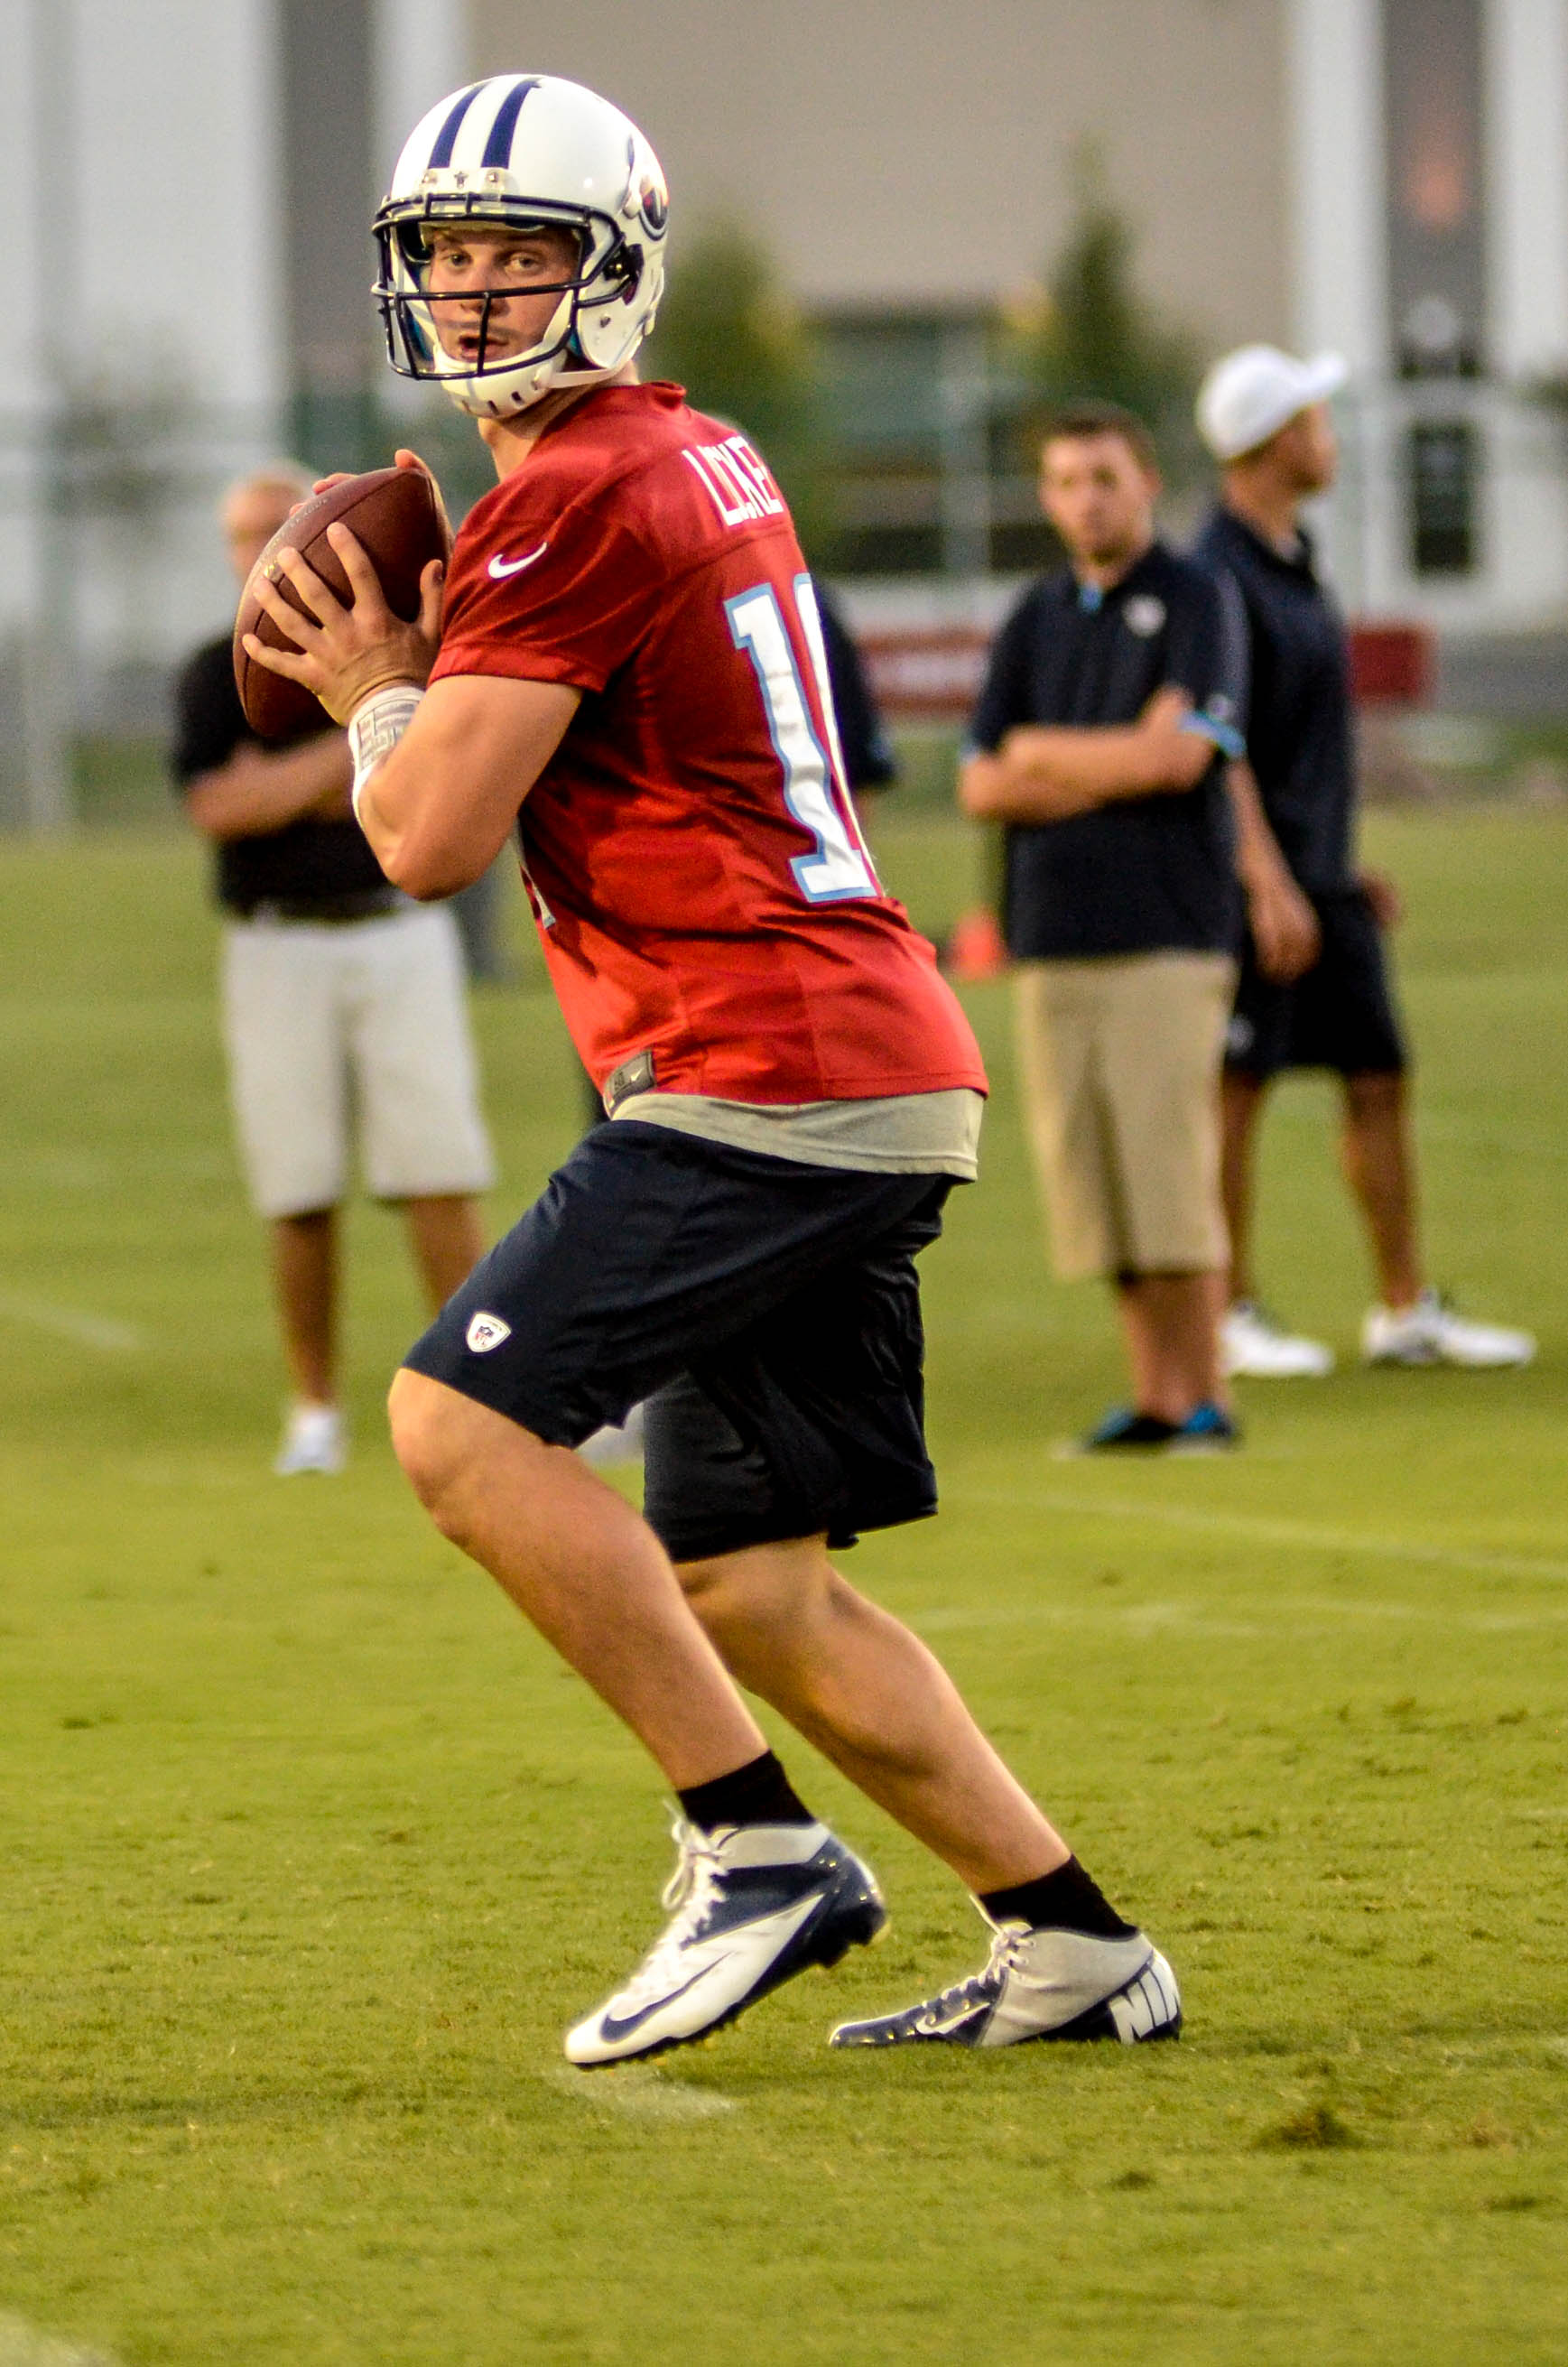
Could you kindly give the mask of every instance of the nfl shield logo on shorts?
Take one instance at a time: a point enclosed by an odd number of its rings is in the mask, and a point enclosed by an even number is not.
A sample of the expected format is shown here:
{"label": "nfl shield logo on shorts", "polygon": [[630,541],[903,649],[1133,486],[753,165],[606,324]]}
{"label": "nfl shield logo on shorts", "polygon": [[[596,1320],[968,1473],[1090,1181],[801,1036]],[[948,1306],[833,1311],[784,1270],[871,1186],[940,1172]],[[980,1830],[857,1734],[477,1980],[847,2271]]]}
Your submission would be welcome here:
{"label": "nfl shield logo on shorts", "polygon": [[511,1335],[511,1326],[499,1317],[481,1310],[472,1317],[467,1329],[466,1339],[468,1348],[477,1354],[486,1353],[496,1348]]}

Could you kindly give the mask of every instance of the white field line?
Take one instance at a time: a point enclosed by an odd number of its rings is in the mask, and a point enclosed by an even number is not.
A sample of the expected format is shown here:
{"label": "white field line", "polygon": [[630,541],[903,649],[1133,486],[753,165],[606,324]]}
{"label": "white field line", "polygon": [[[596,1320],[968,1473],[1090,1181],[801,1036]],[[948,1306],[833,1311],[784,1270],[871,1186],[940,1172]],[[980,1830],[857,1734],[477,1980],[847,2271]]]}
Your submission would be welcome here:
{"label": "white field line", "polygon": [[696,2120],[720,2116],[736,2111],[735,2100],[716,2092],[671,2081],[653,2066],[629,2064],[585,2072],[558,2067],[542,2075],[547,2085],[592,2109],[601,2109],[654,2120]]}
{"label": "white field line", "polygon": [[0,2316],[0,2367],[116,2367],[109,2356],[95,2348],[83,2347],[43,2335],[15,2316]]}
{"label": "white field line", "polygon": [[1556,1583],[1568,1582],[1568,1562],[1454,1549],[1365,1532],[1319,1526],[1307,1523],[1114,1499],[960,1486],[948,1491],[951,1502],[999,1509],[1061,1512],[1229,1535],[1294,1550],[1345,1553],[1359,1557]]}
{"label": "white field line", "polygon": [[903,1605],[901,1614],[922,1637],[954,1630],[1019,1625],[1115,1626],[1145,1638],[1166,1631],[1201,1632],[1206,1635],[1249,1639],[1278,1631],[1278,1621],[1271,1620],[1267,1627],[1256,1621],[1215,1620],[1182,1603],[1165,1602],[1123,1607],[1089,1603],[1032,1603],[976,1608],[964,1605]]}
{"label": "white field line", "polygon": [[1339,1602],[1282,1594],[1271,1598],[1266,1614],[1251,1620],[1214,1617],[1198,1604],[1170,1601],[1116,1608],[1112,1602],[1029,1603],[981,1607],[944,1604],[901,1606],[900,1614],[922,1637],[957,1630],[1027,1626],[1115,1628],[1145,1640],[1165,1633],[1245,1639],[1325,1637],[1368,1622],[1438,1624],[1446,1629],[1482,1634],[1516,1634],[1544,1629],[1559,1634],[1568,1625],[1568,1603],[1554,1604],[1534,1613],[1465,1613],[1407,1603],[1357,1599]]}
{"label": "white field line", "polygon": [[[0,1319],[41,1330],[104,1353],[135,1352],[146,1345],[145,1335],[135,1328],[109,1319],[49,1302],[7,1293],[0,1293]],[[4,2353],[0,2351],[0,2367],[6,2367]]]}

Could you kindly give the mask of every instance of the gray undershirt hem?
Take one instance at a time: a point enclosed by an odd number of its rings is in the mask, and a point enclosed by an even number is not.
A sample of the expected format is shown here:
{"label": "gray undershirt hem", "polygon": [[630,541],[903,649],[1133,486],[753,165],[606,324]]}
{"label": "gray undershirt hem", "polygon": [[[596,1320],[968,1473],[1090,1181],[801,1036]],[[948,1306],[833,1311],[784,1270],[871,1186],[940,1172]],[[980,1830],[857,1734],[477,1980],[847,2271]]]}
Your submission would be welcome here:
{"label": "gray undershirt hem", "polygon": [[976,1181],[984,1097],[971,1088],[955,1088],[920,1093],[855,1100],[765,1105],[659,1090],[632,1094],[618,1103],[612,1118],[666,1126],[675,1131],[799,1163],[870,1172],[948,1174],[964,1181]]}

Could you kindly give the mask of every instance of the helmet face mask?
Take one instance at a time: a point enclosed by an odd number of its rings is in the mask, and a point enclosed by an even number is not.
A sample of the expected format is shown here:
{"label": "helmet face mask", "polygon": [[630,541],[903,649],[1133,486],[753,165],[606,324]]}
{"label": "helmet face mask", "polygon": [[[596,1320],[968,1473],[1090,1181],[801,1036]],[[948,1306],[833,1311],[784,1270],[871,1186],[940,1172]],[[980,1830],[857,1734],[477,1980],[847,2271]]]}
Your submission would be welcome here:
{"label": "helmet face mask", "polygon": [[[400,375],[440,383],[457,406],[476,416],[503,417],[525,409],[556,388],[592,384],[623,368],[650,330],[662,288],[668,201],[657,160],[642,136],[619,111],[581,86],[551,78],[506,76],[471,86],[431,109],[407,142],[375,223],[381,269],[376,287],[392,366]],[[431,274],[440,232],[460,234],[466,226],[492,239],[555,230],[576,240],[578,260],[571,277],[521,284],[432,289]],[[531,342],[521,346],[503,306],[552,294],[558,300]]]}
{"label": "helmet face mask", "polygon": [[[635,290],[637,274],[614,223],[604,218],[585,233],[582,220],[470,207],[458,213],[438,200],[436,207],[389,224],[402,266],[393,278],[383,232],[383,278],[378,287],[394,368],[419,377],[493,378],[524,363],[535,367],[570,352],[578,322],[576,299]],[[484,282],[471,288],[434,286],[444,233],[457,243],[468,226],[482,245],[547,232],[576,249],[575,264],[567,276],[510,284]],[[538,335],[522,345],[502,309],[520,301],[533,306],[550,294],[558,299]]]}

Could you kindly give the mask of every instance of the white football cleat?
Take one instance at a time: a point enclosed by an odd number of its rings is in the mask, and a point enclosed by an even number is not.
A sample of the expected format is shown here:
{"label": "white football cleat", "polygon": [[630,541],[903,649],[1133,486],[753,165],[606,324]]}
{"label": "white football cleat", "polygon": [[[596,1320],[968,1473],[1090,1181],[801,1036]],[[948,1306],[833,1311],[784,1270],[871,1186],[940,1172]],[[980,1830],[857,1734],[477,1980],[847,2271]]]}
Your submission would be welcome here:
{"label": "white football cleat", "polygon": [[347,1456],[346,1429],[342,1413],[336,1407],[297,1402],[286,1417],[283,1437],[272,1468],[276,1476],[294,1476],[310,1473],[334,1475],[343,1471]]}
{"label": "white football cleat", "polygon": [[678,1818],[672,1830],[682,1854],[663,1897],[672,1920],[626,1985],[566,2035],[567,2059],[583,2068],[656,2055],[716,2032],[774,1988],[811,1965],[832,1966],[852,1947],[875,1940],[887,1918],[871,1873],[822,1824],[729,1826],[705,1833]]}
{"label": "white football cleat", "polygon": [[1119,1940],[1008,1921],[996,1924],[990,1957],[984,1970],[924,2003],[892,2015],[838,2026],[829,2041],[833,2047],[879,2047],[928,2043],[989,2048],[1036,2041],[1113,2041],[1126,2044],[1179,2038],[1182,2022],[1179,1990],[1170,1965],[1141,1931]]}
{"label": "white football cleat", "polygon": [[1362,1328],[1362,1356],[1368,1364],[1409,1366],[1450,1365],[1472,1369],[1516,1368],[1529,1365],[1538,1351],[1534,1336],[1522,1331],[1478,1323],[1461,1318],[1438,1292],[1427,1289],[1410,1308],[1395,1310],[1378,1305],[1368,1312]]}
{"label": "white football cleat", "polygon": [[1327,1376],[1334,1369],[1335,1355],[1327,1344],[1289,1332],[1256,1301],[1237,1301],[1227,1309],[1221,1325],[1221,1351],[1224,1372],[1229,1376],[1282,1379]]}

